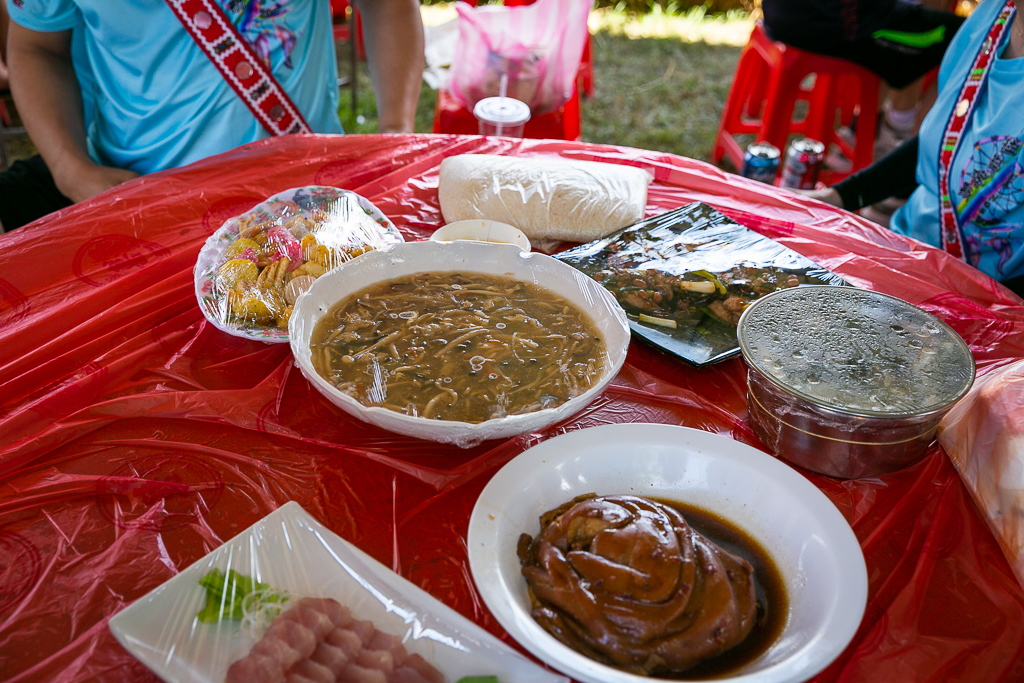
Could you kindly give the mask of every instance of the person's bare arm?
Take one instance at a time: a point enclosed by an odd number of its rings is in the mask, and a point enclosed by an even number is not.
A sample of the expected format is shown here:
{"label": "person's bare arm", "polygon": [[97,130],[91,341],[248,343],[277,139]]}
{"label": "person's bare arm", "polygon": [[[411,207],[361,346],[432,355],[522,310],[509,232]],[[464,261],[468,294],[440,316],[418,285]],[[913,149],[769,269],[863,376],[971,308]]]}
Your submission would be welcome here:
{"label": "person's bare arm", "polygon": [[6,60],[7,31],[9,20],[6,7],[6,3],[0,1],[0,60]]}
{"label": "person's bare arm", "polygon": [[61,193],[77,203],[138,175],[131,171],[97,165],[88,157],[81,94],[71,59],[71,31],[41,32],[31,30],[11,21],[8,38],[8,58],[12,93],[28,134],[49,168]]}
{"label": "person's bare arm", "polygon": [[424,66],[424,36],[418,0],[355,0],[363,21],[363,32],[378,111],[378,132],[393,133],[413,132],[417,101],[419,96]]}
{"label": "person's bare arm", "polygon": [[6,55],[7,33],[9,21],[5,2],[0,0],[0,90],[4,90],[8,88],[8,72],[6,64]]}

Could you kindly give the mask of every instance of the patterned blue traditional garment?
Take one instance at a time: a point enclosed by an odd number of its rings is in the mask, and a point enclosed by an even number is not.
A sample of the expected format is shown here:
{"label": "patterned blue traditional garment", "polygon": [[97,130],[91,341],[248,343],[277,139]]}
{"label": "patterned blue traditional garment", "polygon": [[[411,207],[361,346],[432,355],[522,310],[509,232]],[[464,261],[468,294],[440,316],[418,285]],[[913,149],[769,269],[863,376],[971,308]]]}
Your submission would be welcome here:
{"label": "patterned blue traditional garment", "polygon": [[[37,32],[73,30],[76,41],[71,55],[83,90],[90,154],[97,163],[145,173],[181,166],[269,135],[187,33],[166,3],[158,0],[7,0],[12,21]],[[338,109],[337,68],[328,0],[217,0],[301,111],[314,133],[341,133]]]}
{"label": "patterned blue traditional garment", "polygon": [[[974,112],[953,161],[950,171],[950,190],[963,235],[967,261],[996,280],[1004,280],[1024,274],[1024,99],[1024,58],[1002,59],[1001,55],[1010,36],[1012,26],[998,47],[985,85],[979,94]],[[943,134],[968,72],[1004,2],[992,0],[980,4],[957,34],[946,53],[939,73],[939,97],[921,127],[916,175],[919,185],[905,206],[895,213],[890,224],[891,229],[941,248],[938,188],[938,157]]]}

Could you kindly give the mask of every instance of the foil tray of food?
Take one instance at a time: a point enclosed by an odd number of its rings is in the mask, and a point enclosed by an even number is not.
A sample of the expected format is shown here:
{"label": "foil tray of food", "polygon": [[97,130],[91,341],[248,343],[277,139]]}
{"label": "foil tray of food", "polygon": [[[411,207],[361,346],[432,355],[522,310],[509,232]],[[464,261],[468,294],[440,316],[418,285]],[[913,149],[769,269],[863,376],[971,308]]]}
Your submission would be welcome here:
{"label": "foil tray of food", "polygon": [[740,351],[735,328],[744,309],[755,300],[776,290],[804,285],[848,285],[842,278],[786,247],[735,222],[708,205],[699,202],[644,220],[606,237],[558,254],[557,258],[593,277],[611,292],[626,311],[632,334],[679,358],[699,367],[737,355]]}

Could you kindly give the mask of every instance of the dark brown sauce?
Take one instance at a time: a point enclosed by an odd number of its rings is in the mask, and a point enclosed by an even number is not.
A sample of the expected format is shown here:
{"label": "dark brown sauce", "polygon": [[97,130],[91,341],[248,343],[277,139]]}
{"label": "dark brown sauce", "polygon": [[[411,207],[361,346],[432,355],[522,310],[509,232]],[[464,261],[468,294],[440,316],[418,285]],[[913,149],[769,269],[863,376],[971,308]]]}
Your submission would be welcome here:
{"label": "dark brown sauce", "polygon": [[763,654],[780,636],[787,620],[788,610],[788,596],[782,576],[769,554],[759,542],[731,522],[707,510],[669,499],[651,498],[678,511],[694,529],[724,549],[747,560],[754,568],[757,610],[754,626],[746,638],[733,648],[686,671],[657,677],[675,680],[692,680],[724,677],[733,674]]}

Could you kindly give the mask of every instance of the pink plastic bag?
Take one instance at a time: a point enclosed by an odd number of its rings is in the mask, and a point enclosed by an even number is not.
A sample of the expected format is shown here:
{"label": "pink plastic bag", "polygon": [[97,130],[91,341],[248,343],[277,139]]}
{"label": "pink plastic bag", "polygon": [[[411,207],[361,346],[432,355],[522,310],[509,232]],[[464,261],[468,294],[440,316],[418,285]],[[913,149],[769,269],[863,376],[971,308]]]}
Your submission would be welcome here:
{"label": "pink plastic bag", "polygon": [[963,479],[965,485],[988,524],[1020,583],[1024,588],[1024,360],[1019,360],[978,378],[969,393],[940,422],[938,439]]}
{"label": "pink plastic bag", "polygon": [[456,8],[460,17],[459,37],[451,69],[450,91],[459,102],[470,110],[482,98],[499,95],[501,75],[508,75],[507,95],[526,102],[535,116],[558,109],[571,98],[588,31],[587,19],[593,0],[539,0],[531,5],[507,7],[489,5],[475,8],[464,2],[456,2]]}

